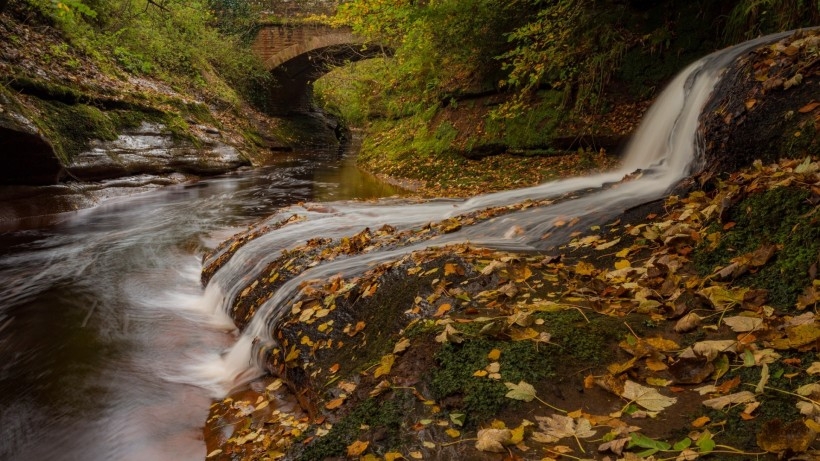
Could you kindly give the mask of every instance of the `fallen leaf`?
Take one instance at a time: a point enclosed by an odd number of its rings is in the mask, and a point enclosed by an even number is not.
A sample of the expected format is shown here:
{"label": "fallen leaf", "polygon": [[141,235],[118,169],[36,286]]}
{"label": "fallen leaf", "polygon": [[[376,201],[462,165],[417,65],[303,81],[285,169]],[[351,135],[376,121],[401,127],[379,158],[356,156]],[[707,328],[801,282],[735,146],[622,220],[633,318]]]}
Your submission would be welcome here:
{"label": "fallen leaf", "polygon": [[714,372],[715,368],[714,364],[706,358],[698,357],[692,357],[688,358],[681,358],[669,365],[669,371],[675,379],[678,384],[699,384],[703,382]]}
{"label": "fallen leaf", "polygon": [[595,435],[596,431],[592,429],[591,422],[587,419],[582,417],[576,419],[566,416],[557,414],[545,417],[535,417],[539,422],[539,432],[534,432],[532,435],[533,440],[543,443],[552,443],[564,438],[571,437],[575,437],[579,439],[591,437]]}
{"label": "fallen leaf", "polygon": [[366,441],[361,441],[357,440],[351,444],[347,448],[347,452],[348,456],[355,457],[361,455],[367,448],[370,442]]}
{"label": "fallen leaf", "polygon": [[521,380],[517,385],[511,382],[504,382],[505,386],[510,390],[505,396],[512,399],[529,402],[536,398],[536,390],[532,385]]}
{"label": "fallen leaf", "polygon": [[717,410],[721,410],[729,405],[747,403],[755,401],[755,395],[749,391],[743,391],[710,399],[703,401],[703,405]]}
{"label": "fallen leaf", "polygon": [[345,402],[346,398],[347,397],[339,397],[328,402],[325,406],[325,408],[330,410],[335,409],[339,407]]}
{"label": "fallen leaf", "polygon": [[701,341],[694,344],[692,348],[695,353],[700,356],[712,360],[720,354],[724,352],[736,352],[737,341],[733,340],[709,340],[705,341]]}
{"label": "fallen leaf", "polygon": [[702,318],[698,315],[696,313],[690,312],[678,320],[674,327],[674,330],[679,333],[683,333],[691,331],[695,329],[700,325]]}
{"label": "fallen leaf", "polygon": [[380,364],[374,371],[374,378],[378,378],[384,375],[389,374],[395,361],[396,356],[392,354],[387,354],[380,359]]}
{"label": "fallen leaf", "polygon": [[602,453],[608,451],[610,451],[617,455],[621,456],[626,445],[630,441],[630,437],[622,437],[624,438],[615,439],[604,443],[598,446],[597,450]]}
{"label": "fallen leaf", "polygon": [[461,332],[456,329],[451,325],[447,324],[444,330],[440,334],[435,337],[435,341],[440,343],[444,343],[448,342],[458,344],[464,341],[461,336]]}
{"label": "fallen leaf", "polygon": [[511,440],[512,434],[509,429],[499,429],[492,428],[479,430],[477,436],[477,441],[475,445],[477,450],[490,452],[501,453],[505,451],[504,446],[503,445]]}
{"label": "fallen leaf", "polygon": [[624,390],[621,396],[626,399],[639,405],[647,410],[657,412],[675,403],[677,399],[673,397],[666,397],[659,393],[656,389],[643,386],[628,379],[624,384]]}
{"label": "fallen leaf", "polygon": [[451,304],[447,303],[443,303],[438,307],[437,311],[433,315],[433,317],[441,317],[445,314],[450,311],[452,307]]}
{"label": "fallen leaf", "polygon": [[711,421],[710,417],[705,416],[701,416],[693,421],[690,425],[695,428],[700,428],[707,424],[707,423]]}
{"label": "fallen leaf", "polygon": [[754,331],[760,329],[764,319],[746,316],[733,316],[731,317],[724,317],[723,322],[731,328],[735,332],[741,333]]}
{"label": "fallen leaf", "polygon": [[811,112],[818,107],[820,107],[820,102],[813,101],[805,105],[799,109],[798,110],[799,113],[807,113]]}
{"label": "fallen leaf", "polygon": [[812,430],[799,420],[784,425],[780,419],[776,418],[765,422],[758,433],[756,438],[758,446],[767,452],[776,453],[790,452],[795,453],[801,453],[806,451],[818,434]]}
{"label": "fallen leaf", "polygon": [[402,338],[394,347],[393,353],[395,354],[399,354],[404,351],[408,349],[411,344],[411,341],[407,338]]}
{"label": "fallen leaf", "polygon": [[806,370],[807,374],[813,375],[820,374],[820,362],[813,362]]}
{"label": "fallen leaf", "polygon": [[488,353],[487,358],[492,361],[497,361],[500,357],[502,352],[498,349],[493,349]]}

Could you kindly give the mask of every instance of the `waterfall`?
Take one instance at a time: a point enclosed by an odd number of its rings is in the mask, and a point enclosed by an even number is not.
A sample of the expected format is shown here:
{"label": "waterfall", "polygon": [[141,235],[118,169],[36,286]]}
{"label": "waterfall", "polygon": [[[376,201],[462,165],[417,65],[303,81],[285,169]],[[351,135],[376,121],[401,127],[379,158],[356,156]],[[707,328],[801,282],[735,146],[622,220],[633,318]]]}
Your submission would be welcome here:
{"label": "waterfall", "polygon": [[[503,215],[421,243],[341,258],[314,266],[285,283],[272,297],[256,310],[255,315],[229,351],[198,366],[197,372],[218,395],[242,380],[251,378],[263,372],[254,359],[265,348],[275,344],[271,333],[299,293],[299,287],[306,280],[325,279],[338,274],[349,276],[361,273],[376,264],[397,259],[406,254],[426,247],[468,242],[474,245],[513,251],[535,251],[561,244],[568,231],[559,222],[569,217],[579,220],[576,229],[593,221],[602,222],[619,214],[630,207],[661,198],[683,178],[690,174],[700,159],[696,136],[699,116],[726,66],[743,53],[762,44],[787,36],[788,32],[757,39],[716,52],[692,64],[680,73],[657,98],[627,147],[620,170],[606,173],[545,183],[538,186],[483,195],[466,200],[438,200],[422,203],[388,200],[377,203],[344,202],[330,203],[320,207],[295,206],[282,210],[258,226],[265,226],[298,215],[301,219],[259,237],[242,246],[214,276],[207,287],[205,302],[227,312],[238,292],[284,250],[297,246],[314,237],[339,238],[352,235],[367,227],[375,229],[388,224],[399,230],[416,228],[432,222],[484,209],[532,200],[557,199],[573,193],[577,198],[558,200],[550,206],[537,206]],[[634,179],[621,181],[625,176],[637,172]]]}

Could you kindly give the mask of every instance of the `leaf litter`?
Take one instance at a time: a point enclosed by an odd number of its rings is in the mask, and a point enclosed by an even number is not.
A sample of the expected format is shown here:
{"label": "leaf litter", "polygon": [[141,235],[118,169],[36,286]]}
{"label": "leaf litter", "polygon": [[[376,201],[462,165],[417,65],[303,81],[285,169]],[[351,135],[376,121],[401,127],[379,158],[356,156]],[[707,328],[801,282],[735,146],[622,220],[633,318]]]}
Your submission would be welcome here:
{"label": "leaf litter", "polygon": [[[759,271],[777,258],[778,248],[764,243],[755,251],[735,257],[703,276],[693,269],[692,254],[710,250],[734,228],[721,221],[728,198],[749,195],[780,187],[805,188],[820,204],[820,164],[815,158],[760,165],[728,175],[715,190],[668,198],[662,210],[635,224],[616,222],[587,233],[581,228],[569,243],[546,255],[522,255],[460,245],[418,251],[345,281],[339,278],[306,284],[280,329],[280,348],[269,361],[284,382],[292,383],[295,370],[314,384],[315,395],[307,397],[308,416],[277,414],[275,420],[261,424],[231,397],[217,404],[221,410],[249,423],[219,447],[220,454],[240,453],[249,445],[272,460],[282,457],[296,446],[307,446],[331,433],[355,405],[367,398],[390,400],[405,394],[418,404],[401,422],[405,443],[387,447],[365,440],[372,428],[366,425],[343,447],[347,455],[371,459],[402,459],[416,459],[420,452],[470,446],[479,452],[506,453],[513,459],[585,459],[593,455],[610,459],[697,459],[716,451],[739,456],[814,456],[820,420],[820,390],[805,385],[815,383],[820,367],[817,356],[820,333],[816,313],[819,284],[815,262],[813,280],[795,305],[785,309],[769,306],[766,292],[742,284],[747,273]],[[418,370],[408,371],[414,353],[430,357],[439,347],[460,347],[484,337],[498,344],[524,342],[559,353],[562,347],[542,313],[578,312],[586,321],[601,315],[620,320],[629,331],[615,347],[617,360],[583,369],[568,377],[596,399],[573,402],[581,408],[564,408],[567,402],[551,390],[552,383],[507,380],[508,354],[500,347],[486,348],[483,365],[469,371],[476,383],[495,381],[506,388],[509,409],[491,421],[470,422],[459,402],[435,401]],[[255,305],[275,286],[307,266],[313,258],[332,258],[422,239],[504,214],[516,207],[540,206],[529,202],[449,219],[417,231],[368,230],[337,242],[316,239],[302,248],[287,251],[263,274],[270,284],[249,282],[246,307]],[[324,366],[325,358],[344,350],[357,356],[381,340],[376,318],[352,318],[342,322],[337,306],[356,304],[364,297],[379,297],[388,277],[397,272],[426,284],[400,317],[403,324],[363,367],[338,359]],[[753,445],[731,446],[732,432],[755,432]],[[786,400],[793,407],[786,420],[768,415]],[[803,219],[815,224],[820,215],[816,209]],[[658,430],[672,420],[677,432]],[[522,407],[538,424],[521,419]],[[248,403],[267,412],[261,401]],[[348,382],[347,391],[333,383]],[[254,309],[239,307],[246,314]]]}

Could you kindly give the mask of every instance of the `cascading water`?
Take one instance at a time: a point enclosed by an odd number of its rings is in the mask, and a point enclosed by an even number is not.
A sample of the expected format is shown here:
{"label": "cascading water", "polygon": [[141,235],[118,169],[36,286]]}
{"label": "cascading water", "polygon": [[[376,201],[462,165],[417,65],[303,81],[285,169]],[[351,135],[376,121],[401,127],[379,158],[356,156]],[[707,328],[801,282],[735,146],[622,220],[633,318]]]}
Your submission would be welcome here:
{"label": "cascading water", "polygon": [[[422,243],[348,257],[320,264],[305,271],[287,282],[261,306],[234,346],[224,354],[197,365],[196,374],[211,385],[218,394],[240,381],[262,373],[261,365],[254,363],[254,357],[261,357],[260,350],[273,344],[272,332],[305,281],[326,279],[335,275],[349,276],[364,272],[368,268],[434,244],[438,246],[464,242],[498,249],[531,251],[559,245],[565,237],[566,229],[558,229],[557,221],[568,217],[577,218],[582,225],[592,220],[601,221],[614,216],[631,207],[661,197],[690,172],[699,160],[696,135],[699,115],[725,67],[745,51],[789,34],[784,33],[760,38],[712,54],[692,64],[675,78],[653,104],[626,151],[622,167],[617,171],[591,176],[553,182],[534,187],[484,195],[464,201],[438,201],[423,203],[411,203],[391,201],[375,204],[353,203],[331,203],[316,210],[297,205],[281,211],[259,226],[266,225],[297,215],[302,219],[253,240],[238,250],[210,281],[207,292],[216,310],[229,311],[232,301],[246,284],[283,250],[297,246],[312,237],[337,238],[351,235],[366,227],[375,228],[388,224],[401,230],[491,207],[501,206],[533,199],[557,199],[555,204],[530,208],[485,221]],[[620,179],[638,170],[636,178],[624,181]],[[569,194],[578,198],[565,198]]]}

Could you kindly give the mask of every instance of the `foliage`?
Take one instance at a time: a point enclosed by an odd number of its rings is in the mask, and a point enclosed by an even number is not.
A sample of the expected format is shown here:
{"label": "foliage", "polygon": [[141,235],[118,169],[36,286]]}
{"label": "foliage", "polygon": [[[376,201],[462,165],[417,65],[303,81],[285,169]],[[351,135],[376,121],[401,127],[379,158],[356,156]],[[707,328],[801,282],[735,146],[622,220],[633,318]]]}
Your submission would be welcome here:
{"label": "foliage", "polygon": [[740,0],[734,6],[728,16],[727,25],[724,37],[727,43],[735,43],[753,38],[760,35],[803,27],[816,26],[820,21],[820,3],[816,0]]}
{"label": "foliage", "polygon": [[528,0],[532,7],[540,7],[536,19],[508,33],[508,39],[516,47],[499,57],[510,74],[501,84],[519,90],[517,98],[503,108],[502,113],[506,111],[515,112],[522,109],[527,97],[540,87],[545,85],[565,91],[565,102],[570,103],[574,99],[575,108],[595,108],[603,91],[627,50],[634,44],[635,38],[619,21],[625,10],[625,5],[591,0],[561,0],[545,4],[540,0]]}
{"label": "foliage", "polygon": [[[236,3],[237,11],[224,21],[217,20],[211,8],[219,6],[213,2],[170,0],[70,0],[55,2],[48,0],[26,0],[27,3],[55,22],[72,45],[101,62],[112,61],[127,72],[161,78],[175,85],[189,86],[191,82],[217,99],[235,103],[237,98],[232,89],[215,81],[223,78],[244,95],[250,95],[259,84],[268,78],[263,67],[242,42],[243,36],[239,24],[246,25],[250,19],[245,8]],[[221,26],[218,31],[212,24]]]}

